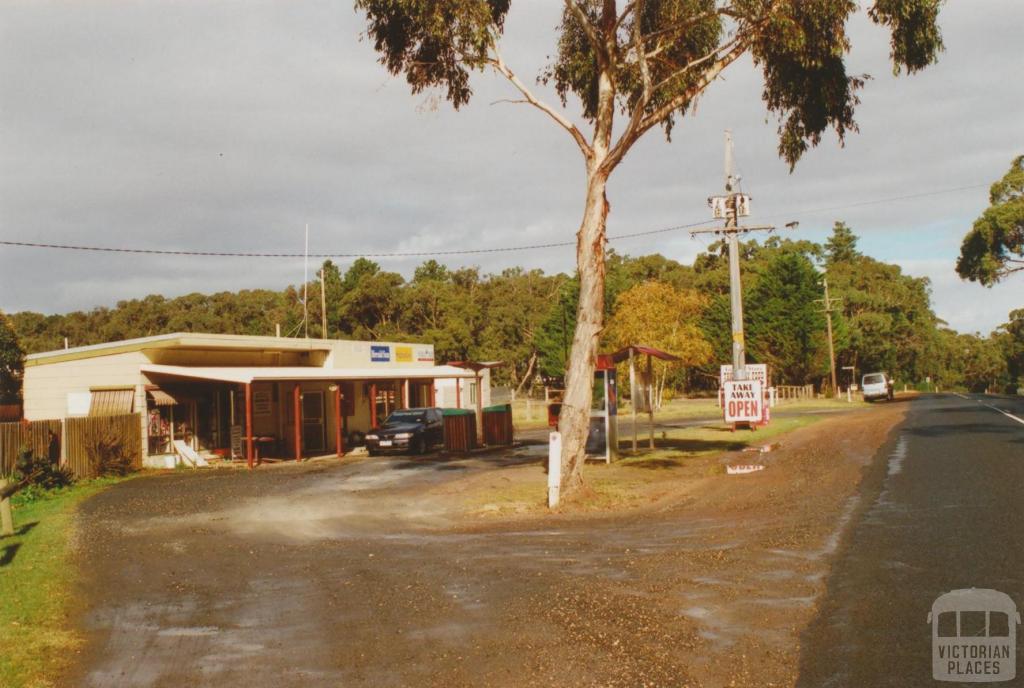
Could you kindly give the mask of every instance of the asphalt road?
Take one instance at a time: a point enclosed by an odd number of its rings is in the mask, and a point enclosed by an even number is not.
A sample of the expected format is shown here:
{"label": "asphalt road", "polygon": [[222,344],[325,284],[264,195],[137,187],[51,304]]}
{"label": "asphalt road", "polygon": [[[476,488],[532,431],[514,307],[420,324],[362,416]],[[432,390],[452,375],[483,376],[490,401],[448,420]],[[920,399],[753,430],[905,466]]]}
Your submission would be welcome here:
{"label": "asphalt road", "polygon": [[[953,589],[990,588],[1008,594],[1020,607],[1024,599],[1024,399],[955,395],[919,399],[902,427],[882,450],[889,460],[877,460],[861,492],[859,506],[831,572],[818,616],[803,635],[799,686],[807,688],[940,686],[932,677],[931,632],[926,620],[934,599]],[[997,685],[1024,685],[1020,670],[1015,681]],[[1018,628],[1017,656],[1022,656]]]}

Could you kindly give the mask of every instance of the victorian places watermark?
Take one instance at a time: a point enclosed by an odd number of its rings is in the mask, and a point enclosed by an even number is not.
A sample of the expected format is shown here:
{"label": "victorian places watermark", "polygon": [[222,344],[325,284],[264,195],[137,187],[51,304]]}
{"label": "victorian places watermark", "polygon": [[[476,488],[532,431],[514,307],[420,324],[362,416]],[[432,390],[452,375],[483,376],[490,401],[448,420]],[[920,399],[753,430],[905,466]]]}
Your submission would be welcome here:
{"label": "victorian places watermark", "polygon": [[971,588],[951,591],[936,599],[928,616],[932,632],[932,654],[933,676],[934,680],[966,683],[992,683],[1012,680],[1016,674],[1016,630],[1021,621],[1014,602],[1009,596],[996,590]]}

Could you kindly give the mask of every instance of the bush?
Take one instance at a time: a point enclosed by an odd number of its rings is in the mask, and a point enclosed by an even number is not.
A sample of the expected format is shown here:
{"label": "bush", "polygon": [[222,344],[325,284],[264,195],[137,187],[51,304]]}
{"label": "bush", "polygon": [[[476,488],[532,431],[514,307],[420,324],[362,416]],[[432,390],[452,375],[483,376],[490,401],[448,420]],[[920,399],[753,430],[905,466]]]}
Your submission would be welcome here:
{"label": "bush", "polygon": [[133,453],[119,433],[112,428],[108,427],[97,432],[87,440],[85,447],[86,454],[95,475],[100,476],[123,476],[133,471]]}
{"label": "bush", "polygon": [[59,458],[50,456],[35,456],[31,449],[23,447],[20,452],[15,466],[14,479],[17,483],[31,477],[30,486],[40,490],[47,490],[59,488],[70,485],[75,481],[71,473],[59,465]]}

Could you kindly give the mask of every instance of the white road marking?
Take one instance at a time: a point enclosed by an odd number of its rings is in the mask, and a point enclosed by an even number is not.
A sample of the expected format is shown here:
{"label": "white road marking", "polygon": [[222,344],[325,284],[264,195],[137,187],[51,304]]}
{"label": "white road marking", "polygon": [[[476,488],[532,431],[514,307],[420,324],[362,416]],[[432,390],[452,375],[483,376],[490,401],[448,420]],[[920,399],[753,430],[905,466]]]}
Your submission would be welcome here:
{"label": "white road marking", "polygon": [[954,395],[966,400],[970,400],[970,398],[962,394],[958,393],[953,393],[956,394]]}
{"label": "white road marking", "polygon": [[1024,419],[991,405],[987,404],[983,404],[987,407],[998,412],[1007,417],[1012,419],[1021,424],[1024,425]]}

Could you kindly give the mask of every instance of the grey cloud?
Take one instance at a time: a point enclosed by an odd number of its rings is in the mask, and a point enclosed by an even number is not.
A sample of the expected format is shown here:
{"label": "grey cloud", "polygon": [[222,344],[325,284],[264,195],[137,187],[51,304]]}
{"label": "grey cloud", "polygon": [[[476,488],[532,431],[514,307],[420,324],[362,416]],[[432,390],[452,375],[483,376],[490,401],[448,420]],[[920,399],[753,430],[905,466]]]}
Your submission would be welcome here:
{"label": "grey cloud", "polygon": [[[16,2],[0,6],[0,145],[6,164],[0,172],[0,236],[5,239],[224,250],[300,251],[303,225],[310,222],[314,251],[454,250],[573,240],[584,190],[582,163],[569,138],[542,115],[521,105],[492,103],[516,95],[492,75],[476,75],[474,102],[456,114],[443,102],[436,110],[379,66],[349,2],[131,3],[89,1],[63,4]],[[775,123],[763,113],[758,74],[743,64],[710,90],[693,116],[677,126],[671,145],[653,131],[617,171],[610,186],[611,235],[699,221],[706,216],[704,199],[721,187],[722,129],[733,128],[745,187],[755,198],[755,218],[801,219],[800,237],[822,239],[835,218],[845,218],[861,235],[868,251],[885,260],[953,259],[964,230],[986,204],[985,190],[803,215],[812,209],[995,180],[1024,145],[1020,114],[1024,96],[1014,85],[1019,59],[1015,30],[1023,12],[1014,0],[946,4],[943,20],[948,48],[939,65],[915,77],[892,78],[883,33],[862,19],[854,25],[852,71],[871,72],[859,112],[860,134],[851,133],[843,150],[829,137],[790,173],[776,155]],[[302,278],[296,262],[144,259],[0,248],[0,308],[64,311],[158,291],[168,294],[261,286],[279,288]],[[516,5],[509,20],[505,56],[529,80],[552,51],[557,2]],[[552,270],[572,270],[572,248],[470,256],[446,261],[496,270],[515,263]],[[631,253],[658,251],[687,260],[705,247],[682,232],[614,242],[615,249]],[[974,329],[987,330],[1006,316],[992,310],[977,314]],[[955,283],[934,293],[940,313],[957,293]],[[410,272],[419,259],[381,259],[387,268]]]}

